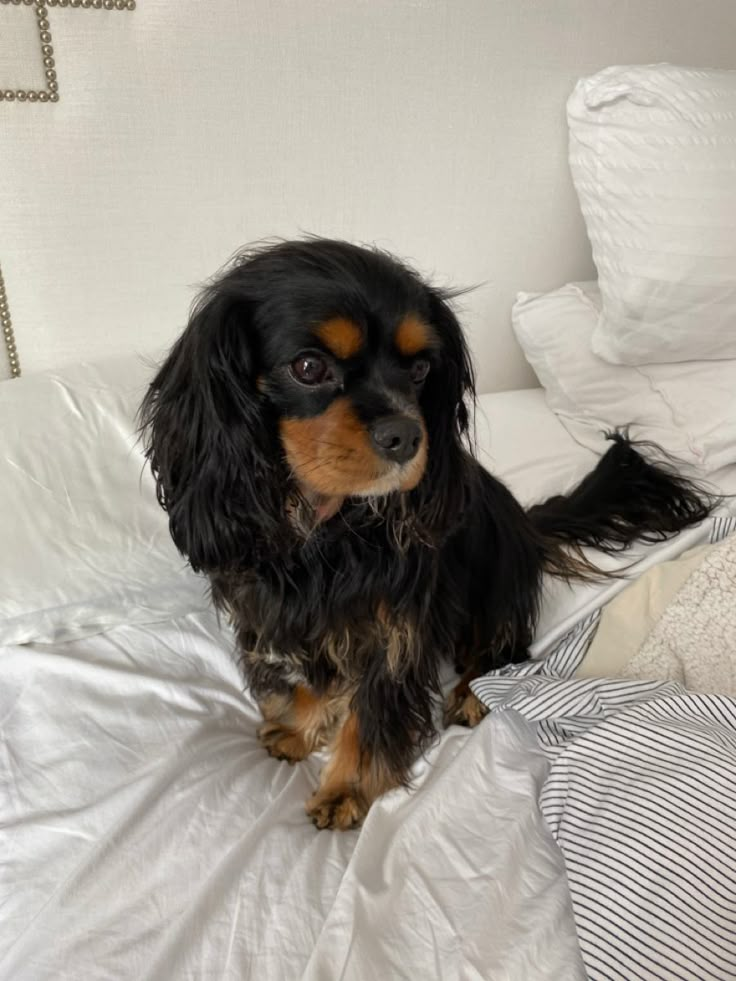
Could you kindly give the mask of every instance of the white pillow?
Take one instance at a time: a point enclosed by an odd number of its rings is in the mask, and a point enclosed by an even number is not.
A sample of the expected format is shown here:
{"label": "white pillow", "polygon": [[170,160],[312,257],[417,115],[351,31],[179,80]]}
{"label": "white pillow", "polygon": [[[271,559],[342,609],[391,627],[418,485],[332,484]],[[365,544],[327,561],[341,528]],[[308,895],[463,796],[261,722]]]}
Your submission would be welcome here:
{"label": "white pillow", "polygon": [[567,104],[571,171],[592,246],[602,297],[602,312],[592,338],[593,352],[612,363],[632,365],[706,359],[736,358],[736,71],[705,71],[665,65],[612,67],[578,82]]}
{"label": "white pillow", "polygon": [[138,357],[129,357],[93,364],[81,364],[65,370],[0,382],[0,417],[3,426],[0,477],[0,643],[48,642],[77,637],[123,622],[140,623],[164,619],[207,607],[204,580],[193,574],[170,540],[167,517],[156,500],[153,482],[136,439],[134,418],[151,370]]}
{"label": "white pillow", "polygon": [[631,424],[632,437],[652,440],[683,461],[709,474],[736,462],[736,360],[704,361],[634,367],[612,365],[593,354],[590,341],[598,323],[601,298],[595,283],[568,285],[546,295],[519,294],[512,313],[514,329],[522,349],[545,390],[547,402],[576,440],[595,451],[602,450],[602,430]]}

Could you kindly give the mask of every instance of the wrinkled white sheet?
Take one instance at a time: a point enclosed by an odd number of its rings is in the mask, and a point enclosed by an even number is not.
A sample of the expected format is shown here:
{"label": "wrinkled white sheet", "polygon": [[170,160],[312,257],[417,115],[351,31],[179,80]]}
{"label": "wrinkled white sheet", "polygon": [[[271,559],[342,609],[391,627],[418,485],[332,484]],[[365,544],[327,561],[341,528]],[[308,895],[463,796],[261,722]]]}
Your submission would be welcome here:
{"label": "wrinkled white sheet", "polygon": [[242,690],[229,632],[208,612],[153,626],[122,625],[104,634],[63,643],[0,648],[3,681],[0,696],[2,754],[0,800],[0,980],[7,981],[198,978],[316,981],[378,979],[583,979],[562,855],[538,813],[537,796],[548,767],[529,726],[513,713],[501,713],[470,734],[455,727],[416,768],[418,793],[394,792],[376,804],[360,833],[317,832],[305,817],[303,803],[317,779],[319,759],[292,767],[269,758],[256,741],[257,711]]}

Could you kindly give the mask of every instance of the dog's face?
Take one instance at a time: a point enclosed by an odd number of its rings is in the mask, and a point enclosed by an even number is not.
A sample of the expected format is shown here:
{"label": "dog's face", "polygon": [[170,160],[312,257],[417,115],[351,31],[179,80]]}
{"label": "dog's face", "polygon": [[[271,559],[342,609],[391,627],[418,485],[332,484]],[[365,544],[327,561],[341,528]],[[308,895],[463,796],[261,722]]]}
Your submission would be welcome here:
{"label": "dog's face", "polygon": [[468,423],[462,397],[472,390],[472,372],[460,328],[442,293],[428,286],[412,269],[384,253],[341,242],[317,239],[265,247],[246,255],[204,292],[187,327],[153,382],[141,411],[160,499],[169,510],[172,535],[196,568],[214,565],[256,536],[271,540],[279,533],[295,488],[313,508],[318,522],[330,518],[348,497],[377,497],[426,487],[424,506],[433,523],[452,507],[454,457]]}
{"label": "dog's face", "polygon": [[264,346],[267,358],[257,386],[279,411],[279,433],[286,459],[302,491],[308,496],[316,494],[334,503],[347,496],[375,496],[413,489],[424,475],[428,454],[428,434],[421,407],[421,392],[441,352],[439,337],[420,312],[404,306],[378,314],[353,302],[351,314],[341,312],[338,294],[325,316],[282,330],[277,328]]}

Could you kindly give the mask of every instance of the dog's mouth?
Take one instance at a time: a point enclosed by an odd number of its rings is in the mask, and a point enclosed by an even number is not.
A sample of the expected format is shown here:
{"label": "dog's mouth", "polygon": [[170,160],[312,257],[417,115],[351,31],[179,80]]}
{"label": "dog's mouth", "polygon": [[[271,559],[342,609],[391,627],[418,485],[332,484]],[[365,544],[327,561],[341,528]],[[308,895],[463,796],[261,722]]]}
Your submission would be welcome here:
{"label": "dog's mouth", "polygon": [[316,523],[321,523],[330,519],[340,510],[346,498],[352,497],[367,498],[379,498],[395,492],[406,492],[412,490],[422,478],[426,463],[426,451],[422,457],[405,466],[390,466],[384,473],[369,479],[364,483],[357,483],[355,473],[342,474],[338,471],[331,473],[328,480],[321,480],[318,489],[307,480],[300,480],[296,474],[301,495],[313,511]]}

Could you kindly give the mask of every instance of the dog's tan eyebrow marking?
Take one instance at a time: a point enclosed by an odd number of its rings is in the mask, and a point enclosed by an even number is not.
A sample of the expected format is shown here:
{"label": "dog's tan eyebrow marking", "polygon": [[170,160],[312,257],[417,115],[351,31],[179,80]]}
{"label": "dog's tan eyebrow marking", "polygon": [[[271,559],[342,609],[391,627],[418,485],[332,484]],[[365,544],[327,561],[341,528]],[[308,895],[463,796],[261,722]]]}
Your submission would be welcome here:
{"label": "dog's tan eyebrow marking", "polygon": [[350,319],[342,317],[333,317],[319,324],[315,331],[316,335],[335,357],[343,360],[355,356],[363,348],[364,340],[363,333],[358,325]]}
{"label": "dog's tan eyebrow marking", "polygon": [[394,336],[394,343],[401,356],[413,356],[426,349],[437,345],[437,338],[433,329],[415,314],[409,314],[401,321]]}

